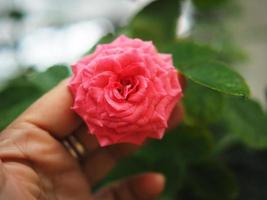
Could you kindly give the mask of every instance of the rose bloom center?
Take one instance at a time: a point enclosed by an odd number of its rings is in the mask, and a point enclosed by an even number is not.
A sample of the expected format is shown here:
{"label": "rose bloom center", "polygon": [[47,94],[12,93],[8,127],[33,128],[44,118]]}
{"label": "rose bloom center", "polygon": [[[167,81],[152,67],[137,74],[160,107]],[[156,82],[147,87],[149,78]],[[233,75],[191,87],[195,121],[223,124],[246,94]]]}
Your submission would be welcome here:
{"label": "rose bloom center", "polygon": [[130,96],[133,93],[137,90],[138,82],[133,79],[135,78],[129,77],[121,77],[116,81],[114,83],[113,88],[115,89],[114,94],[117,97],[115,98],[127,100]]}

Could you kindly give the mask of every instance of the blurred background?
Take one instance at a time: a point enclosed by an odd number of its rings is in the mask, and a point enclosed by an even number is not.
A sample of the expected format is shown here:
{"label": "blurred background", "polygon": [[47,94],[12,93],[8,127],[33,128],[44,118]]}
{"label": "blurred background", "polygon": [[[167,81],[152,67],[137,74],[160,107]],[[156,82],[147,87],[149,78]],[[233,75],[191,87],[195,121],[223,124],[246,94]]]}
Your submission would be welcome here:
{"label": "blurred background", "polygon": [[36,1],[30,0],[0,0],[0,56],[2,72],[0,76],[1,81],[7,79],[23,68],[32,67],[42,70],[52,65],[59,63],[64,63],[71,64],[79,58],[98,41],[101,37],[110,32],[114,32],[115,26],[120,26],[126,23],[131,16],[148,1],[112,0],[80,0],[76,1],[66,0],[40,0]]}
{"label": "blurred background", "polygon": [[[131,157],[122,161],[96,189],[103,184],[118,178],[149,170],[159,171],[167,177],[166,188],[159,200],[262,200],[267,199],[267,59],[267,0],[259,0],[126,0],[0,0],[0,131],[33,102],[63,79],[70,75],[69,65],[73,63],[93,49],[97,43],[110,42],[121,33],[146,40],[152,40],[160,51],[172,53],[175,65],[187,77],[187,86],[182,100],[185,110],[185,116],[183,122],[162,140],[152,140]],[[250,88],[251,97],[245,82],[236,71],[244,77]],[[193,68],[200,71],[192,75],[189,70]]]}
{"label": "blurred background", "polygon": [[[132,16],[152,0],[79,0],[75,1],[67,0],[0,0],[0,85],[26,68],[33,67],[39,70],[44,70],[48,67],[55,64],[62,63],[70,64],[74,62],[79,58],[99,40],[104,35],[115,30],[118,26],[125,26]],[[251,87],[253,92],[253,96],[260,100],[262,104],[266,106],[265,92],[267,83],[267,69],[266,65],[267,57],[267,16],[266,12],[267,4],[267,0],[236,0],[234,6],[230,9],[228,14],[223,16],[223,26],[227,27],[227,35],[231,34],[231,40],[238,44],[243,50],[247,57],[247,62],[243,63],[239,69],[246,79]],[[194,6],[190,0],[188,0],[184,8],[184,15],[178,33],[185,37],[191,35],[194,29],[194,18],[198,17],[194,12]]]}

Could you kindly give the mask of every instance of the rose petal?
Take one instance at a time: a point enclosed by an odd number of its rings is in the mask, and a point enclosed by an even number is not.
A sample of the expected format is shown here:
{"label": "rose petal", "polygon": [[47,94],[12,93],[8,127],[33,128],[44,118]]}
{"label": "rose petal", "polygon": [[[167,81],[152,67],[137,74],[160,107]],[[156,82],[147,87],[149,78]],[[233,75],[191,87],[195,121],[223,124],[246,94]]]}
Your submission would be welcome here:
{"label": "rose petal", "polygon": [[166,131],[168,120],[173,109],[182,96],[182,89],[180,83],[177,78],[177,72],[173,65],[171,55],[158,53],[152,42],[145,42],[139,39],[131,39],[122,35],[109,44],[98,45],[94,53],[85,57],[72,66],[73,75],[70,81],[69,87],[74,99],[74,103],[72,108],[86,123],[91,134],[96,136],[101,146],[105,146],[117,143],[128,142],[126,143],[142,144],[146,137],[161,139]]}

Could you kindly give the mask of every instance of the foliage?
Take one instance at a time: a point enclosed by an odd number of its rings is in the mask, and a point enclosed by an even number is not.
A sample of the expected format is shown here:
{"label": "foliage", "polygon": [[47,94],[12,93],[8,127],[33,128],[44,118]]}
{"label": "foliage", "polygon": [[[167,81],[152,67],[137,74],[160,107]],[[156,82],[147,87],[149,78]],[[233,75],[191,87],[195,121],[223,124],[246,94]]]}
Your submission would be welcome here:
{"label": "foliage", "polygon": [[228,132],[233,135],[236,139],[245,144],[253,148],[259,149],[263,149],[267,148],[267,124],[266,126],[267,118],[267,114],[263,112],[263,111],[259,104],[255,101],[248,99],[237,98],[233,99],[228,97],[224,111],[223,115],[223,120],[226,125],[227,123]]}
{"label": "foliage", "polygon": [[[176,21],[179,14],[180,0],[174,0],[158,0],[149,4],[134,17],[128,26],[103,38],[99,43],[111,42],[117,35],[122,33],[147,40],[152,40],[162,52],[172,53],[174,60],[174,64],[177,68],[187,79],[187,87],[184,93],[183,103],[185,108],[185,117],[183,123],[169,133],[161,141],[153,140],[134,155],[122,161],[100,185],[118,178],[149,170],[154,170],[164,173],[167,178],[166,190],[159,199],[163,200],[182,199],[191,200],[203,200],[266,199],[266,182],[260,177],[262,173],[266,180],[267,116],[258,103],[249,97],[249,90],[245,81],[230,64],[234,64],[239,56],[239,51],[231,51],[232,47],[228,45],[217,48],[213,40],[210,44],[202,43],[197,36],[182,40],[176,37]],[[55,66],[44,72],[26,71],[18,77],[10,81],[0,93],[0,129],[2,129],[36,99],[68,75],[68,66]],[[229,0],[214,1],[210,0],[194,0],[198,14],[210,16],[213,10],[223,10],[224,6]],[[200,23],[196,20],[196,26],[201,26],[206,19],[202,17]],[[249,183],[252,179],[254,186],[251,190]],[[259,170],[254,164],[262,165]]]}
{"label": "foliage", "polygon": [[168,52],[172,53],[174,61],[174,65],[188,78],[197,83],[218,91],[228,94],[240,96],[249,96],[249,91],[248,87],[245,82],[240,75],[233,70],[225,64],[220,62],[219,54],[210,48],[206,46],[202,46],[189,42],[177,42],[169,46]]}
{"label": "foliage", "polygon": [[132,32],[132,36],[144,39],[145,40],[152,40],[156,44],[158,48],[165,45],[165,42],[172,42],[175,38],[175,33],[176,19],[178,18],[179,12],[178,14],[180,4],[178,0],[169,0],[167,4],[164,0],[159,0],[150,4],[135,16],[130,25],[130,31]]}
{"label": "foliage", "polygon": [[6,126],[19,114],[24,110],[39,97],[50,89],[54,86],[60,81],[68,76],[69,72],[67,67],[62,65],[58,65],[50,68],[47,71],[39,73],[34,71],[31,69],[22,73],[21,75],[9,81],[5,88],[0,92],[0,130]]}

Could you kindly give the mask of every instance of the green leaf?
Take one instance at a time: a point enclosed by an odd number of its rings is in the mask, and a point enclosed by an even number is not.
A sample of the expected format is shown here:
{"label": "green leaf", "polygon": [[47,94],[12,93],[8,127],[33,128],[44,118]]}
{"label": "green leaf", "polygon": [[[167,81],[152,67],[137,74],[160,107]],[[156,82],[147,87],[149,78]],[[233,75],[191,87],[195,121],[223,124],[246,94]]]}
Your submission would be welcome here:
{"label": "green leaf", "polygon": [[165,135],[164,140],[153,140],[139,151],[136,156],[140,157],[147,161],[151,165],[150,170],[159,172],[163,173],[166,177],[167,181],[165,190],[162,196],[173,200],[177,192],[183,185],[186,178],[187,169],[189,165],[202,162],[211,158],[213,147],[213,139],[211,134],[206,130],[200,127],[192,127],[181,125],[169,133]]}
{"label": "green leaf", "polygon": [[22,100],[32,96],[32,94],[40,93],[39,89],[29,82],[28,79],[27,74],[31,73],[33,72],[28,71],[18,77],[15,78],[7,83],[7,84],[0,92],[0,100],[1,98],[0,105],[0,110],[7,109],[11,106],[22,101]]}
{"label": "green leaf", "polygon": [[146,40],[152,40],[159,47],[169,41],[173,41],[175,39],[176,23],[179,14],[179,10],[180,0],[169,0],[167,3],[166,0],[158,0],[154,1],[141,10],[133,19],[129,27],[133,35],[133,37],[137,37]]}
{"label": "green leaf", "polygon": [[224,122],[227,128],[228,128],[229,134],[233,135],[237,141],[240,141],[245,144],[253,148],[259,149],[263,149],[267,148],[267,115],[262,109],[260,105],[255,101],[249,99],[237,98],[229,98],[227,106],[225,107],[224,116]]}
{"label": "green leaf", "polygon": [[97,190],[108,184],[112,182],[126,177],[131,176],[135,174],[143,173],[150,170],[152,166],[151,165],[148,161],[142,158],[131,156],[132,157],[125,158],[120,161],[105,178],[104,180],[103,180],[94,187],[93,190]]}
{"label": "green leaf", "polygon": [[210,89],[194,83],[195,82],[189,81],[186,88],[183,100],[184,103],[186,116],[185,121],[189,123],[197,124],[202,125],[208,125],[213,122],[214,122],[220,118],[222,114],[222,110],[224,105],[224,96],[220,93],[216,91]]}
{"label": "green leaf", "polygon": [[56,65],[47,69],[45,72],[39,73],[38,72],[34,73],[28,75],[28,80],[34,85],[42,91],[43,93],[46,92],[52,88],[56,85],[62,80],[68,77],[70,73],[68,67],[64,65]]}
{"label": "green leaf", "polygon": [[151,167],[149,163],[145,160],[142,158],[134,157],[130,157],[132,158],[127,158],[122,160],[112,171],[106,179],[106,181],[112,181],[116,179],[118,179],[135,174],[143,172],[147,170]]}
{"label": "green leaf", "polygon": [[0,100],[1,98],[0,105],[0,130],[4,129],[7,125],[11,122],[37,98],[43,93],[35,86],[28,81],[27,75],[28,73],[32,73],[31,71],[27,71],[27,72],[12,80],[0,91]]}
{"label": "green leaf", "polygon": [[219,53],[207,46],[197,44],[197,43],[186,41],[179,41],[167,48],[166,52],[171,52],[173,56],[175,66],[188,78],[195,82],[204,86],[223,93],[231,95],[244,96],[249,96],[249,90],[247,85],[242,77],[236,72],[229,68],[224,64],[217,62],[221,60]]}
{"label": "green leaf", "polygon": [[132,157],[124,160],[114,169],[106,180],[105,183],[134,174],[146,171],[154,171],[162,173],[166,176],[166,188],[161,199],[173,199],[180,187],[182,187],[186,173],[186,168],[187,164],[196,163],[209,159],[212,149],[212,136],[202,128],[192,127],[182,125],[166,135],[162,141],[154,140],[144,146]]}
{"label": "green leaf", "polygon": [[236,72],[232,69],[228,67],[224,64],[217,61],[221,59],[220,58],[218,53],[210,48],[193,43],[187,42],[178,42],[168,48],[168,51],[172,53],[174,60],[175,65],[186,77],[199,84],[212,89],[229,95],[244,96],[249,96],[249,90],[247,85],[243,78]]}
{"label": "green leaf", "polygon": [[69,72],[67,67],[60,65],[49,68],[46,72],[36,72],[31,70],[27,71],[16,78],[10,81],[0,92],[0,130],[4,129],[7,125],[11,122],[32,103],[43,94],[53,87],[60,81],[68,76]]}
{"label": "green leaf", "polygon": [[197,43],[192,41],[186,40],[178,40],[166,47],[165,51],[171,53],[173,56],[174,62],[177,68],[181,68],[185,65],[199,63],[211,60],[220,60],[220,54],[209,46]]}
{"label": "green leaf", "polygon": [[[39,95],[37,94],[31,94],[33,95],[29,96],[25,99],[21,99],[20,101],[13,105],[10,105],[4,109],[0,109],[0,131],[2,130],[10,123],[32,103],[37,99]],[[17,90],[13,91],[16,92],[16,91]]]}
{"label": "green leaf", "polygon": [[[193,127],[182,125],[173,130],[169,133],[164,136],[163,140],[154,140],[149,143],[145,148],[141,149],[138,153],[139,156],[151,161],[157,161],[161,159],[166,159],[172,162],[176,162],[177,164],[186,163],[192,163],[199,162],[208,158],[211,154],[213,146],[213,139],[210,133],[206,130],[200,127]],[[160,146],[162,148],[157,148]]]}
{"label": "green leaf", "polygon": [[244,79],[236,72],[226,66],[225,64],[217,62],[211,61],[207,61],[207,62],[189,65],[187,66],[181,66],[182,70],[181,70],[186,77],[197,83],[210,88],[217,91],[230,95],[241,96],[249,96],[249,90],[247,85]]}

